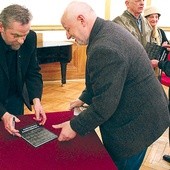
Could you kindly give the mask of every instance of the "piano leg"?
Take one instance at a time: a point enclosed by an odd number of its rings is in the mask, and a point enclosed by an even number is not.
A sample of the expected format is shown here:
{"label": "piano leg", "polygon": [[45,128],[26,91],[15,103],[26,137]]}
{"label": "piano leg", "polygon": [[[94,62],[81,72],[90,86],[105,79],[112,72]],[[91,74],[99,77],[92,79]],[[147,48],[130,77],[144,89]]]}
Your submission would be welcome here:
{"label": "piano leg", "polygon": [[60,86],[63,86],[63,84],[66,84],[66,73],[67,67],[67,63],[60,62],[61,72],[61,81],[62,85]]}

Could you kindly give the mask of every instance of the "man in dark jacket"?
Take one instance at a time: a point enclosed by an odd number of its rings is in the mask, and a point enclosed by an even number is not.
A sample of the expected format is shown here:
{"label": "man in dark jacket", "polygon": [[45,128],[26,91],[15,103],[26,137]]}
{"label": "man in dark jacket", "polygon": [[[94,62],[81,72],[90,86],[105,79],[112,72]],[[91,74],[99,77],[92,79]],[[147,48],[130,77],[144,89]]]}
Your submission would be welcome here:
{"label": "man in dark jacket", "polygon": [[39,124],[44,124],[46,120],[46,116],[44,112],[40,102],[41,98],[43,85],[42,82],[42,77],[40,73],[39,74],[40,68],[37,63],[36,54],[36,44],[37,40],[35,32],[30,31],[32,15],[30,14],[29,10],[19,5],[15,4],[4,8],[0,14],[0,77],[0,116],[2,120],[7,131],[13,135],[20,136],[19,132],[13,125],[12,120],[17,122],[21,121],[15,116],[18,115],[23,114],[24,110],[24,102],[30,110],[33,103],[34,107],[35,113],[35,119],[41,123]]}
{"label": "man in dark jacket", "polygon": [[[163,61],[153,60],[153,66],[155,67],[159,67],[159,69],[161,69],[169,78],[170,76],[170,61],[169,60]],[[164,160],[170,163],[170,155],[164,155],[163,158]],[[169,111],[170,109],[170,86],[168,90],[169,98]],[[169,52],[170,50],[170,45],[168,44],[164,47],[166,47]],[[169,143],[170,141],[170,126],[169,128]]]}
{"label": "man in dark jacket", "polygon": [[61,132],[58,139],[60,141],[66,141],[74,138],[78,132],[79,135],[85,135],[99,126],[103,142],[110,155],[116,164],[119,170],[124,169],[132,170],[140,168],[148,146],[149,146],[162,135],[169,125],[170,121],[167,98],[161,85],[155,76],[147,55],[145,50],[135,37],[125,29],[112,21],[106,21],[96,16],[94,10],[86,3],[76,1],[69,4],[64,13],[61,19],[61,22],[66,31],[67,39],[74,38],[77,43],[82,44],[88,44],[87,49],[86,78],[86,88],[78,99],[70,104],[70,109],[81,106],[85,103],[89,105],[87,109],[82,112],[71,120],[58,125],[53,125],[54,128],[61,128]]}

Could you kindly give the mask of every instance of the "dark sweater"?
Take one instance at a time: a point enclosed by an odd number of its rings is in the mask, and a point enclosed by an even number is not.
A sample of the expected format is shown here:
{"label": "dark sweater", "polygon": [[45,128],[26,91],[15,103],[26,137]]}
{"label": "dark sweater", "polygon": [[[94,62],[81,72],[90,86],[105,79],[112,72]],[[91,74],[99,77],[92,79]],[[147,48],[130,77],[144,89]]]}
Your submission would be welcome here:
{"label": "dark sweater", "polygon": [[158,66],[161,70],[162,68],[162,71],[164,71],[166,75],[170,77],[170,61],[160,61],[158,64]]}

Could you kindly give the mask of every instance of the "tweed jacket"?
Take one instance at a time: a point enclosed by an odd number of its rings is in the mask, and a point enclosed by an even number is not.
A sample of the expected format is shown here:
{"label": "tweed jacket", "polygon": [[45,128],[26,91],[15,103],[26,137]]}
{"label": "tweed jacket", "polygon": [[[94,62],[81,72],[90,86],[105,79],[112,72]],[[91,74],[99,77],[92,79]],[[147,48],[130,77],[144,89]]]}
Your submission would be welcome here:
{"label": "tweed jacket", "polygon": [[[29,109],[31,109],[32,100],[35,98],[39,98],[41,99],[43,85],[42,78],[41,74],[39,73],[40,69],[36,57],[36,44],[37,40],[36,33],[32,31],[30,31],[21,47],[20,48],[17,53],[17,83],[19,94],[23,99],[23,100]],[[1,36],[0,39],[0,116],[2,117],[3,114],[7,111],[4,105],[8,95],[9,85],[9,76],[5,55],[5,50],[4,46],[5,44]]]}
{"label": "tweed jacket", "polygon": [[131,156],[137,153],[151,144],[159,137],[160,137],[169,125],[170,121],[167,98],[160,83],[155,76],[146,53],[143,47],[126,29],[111,21],[106,21],[100,18],[97,18],[91,32],[87,49],[86,78],[86,87],[79,98],[81,100],[90,106],[73,119],[70,122],[72,129],[81,135],[85,135],[94,129],[99,125],[104,145],[114,160]]}
{"label": "tweed jacket", "polygon": [[150,40],[152,28],[147,20],[147,19],[142,16],[141,15],[142,25],[142,29],[141,33],[136,22],[138,20],[135,17],[126,10],[123,14],[115,18],[113,21],[117,23],[127,29],[130,33],[136,37],[141,44],[145,47],[147,42],[150,42]]}

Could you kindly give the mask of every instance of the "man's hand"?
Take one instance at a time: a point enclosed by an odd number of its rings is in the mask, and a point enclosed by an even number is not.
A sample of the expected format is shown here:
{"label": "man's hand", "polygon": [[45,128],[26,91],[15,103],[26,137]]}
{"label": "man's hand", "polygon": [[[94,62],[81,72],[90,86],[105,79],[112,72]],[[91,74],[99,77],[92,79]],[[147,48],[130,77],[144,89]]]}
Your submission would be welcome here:
{"label": "man's hand", "polygon": [[59,141],[67,141],[74,138],[75,137],[77,133],[74,131],[72,129],[70,125],[70,121],[69,121],[56,125],[52,125],[52,127],[56,129],[61,128],[61,132],[58,138]]}
{"label": "man's hand", "polygon": [[159,61],[155,59],[153,59],[152,61],[151,59],[151,64],[153,68],[154,68],[158,67],[158,63]]}
{"label": "man's hand", "polygon": [[167,41],[165,41],[164,43],[163,41],[162,47],[165,47],[169,52],[170,50],[170,43],[169,45]]}
{"label": "man's hand", "polygon": [[37,121],[40,121],[40,125],[44,125],[47,119],[46,115],[43,109],[39,98],[35,98],[34,100],[33,98],[33,106],[35,113],[35,117],[33,118]]}
{"label": "man's hand", "polygon": [[76,101],[70,102],[70,108],[69,109],[71,110],[77,107],[79,107],[83,105],[85,103],[79,99],[74,100]]}
{"label": "man's hand", "polygon": [[15,122],[17,122],[17,123],[21,121],[15,116],[7,112],[1,117],[3,118],[1,118],[4,124],[5,129],[11,134],[15,136],[21,137],[20,133],[19,135],[19,130],[15,129]]}

